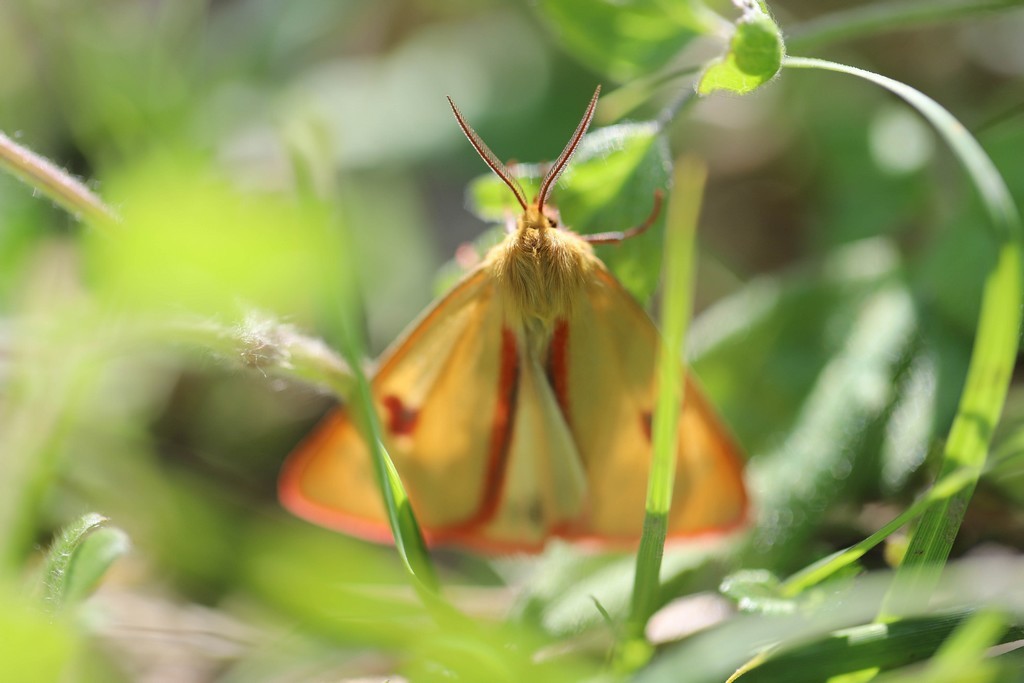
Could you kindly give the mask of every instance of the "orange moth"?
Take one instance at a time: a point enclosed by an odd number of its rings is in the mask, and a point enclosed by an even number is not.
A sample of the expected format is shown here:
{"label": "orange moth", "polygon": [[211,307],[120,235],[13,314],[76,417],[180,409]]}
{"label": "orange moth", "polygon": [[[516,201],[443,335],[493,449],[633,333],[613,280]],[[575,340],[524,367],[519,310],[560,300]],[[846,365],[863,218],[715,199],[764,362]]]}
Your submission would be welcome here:
{"label": "orange moth", "polygon": [[[451,543],[485,552],[538,551],[550,537],[623,548],[638,540],[643,522],[651,449],[650,423],[656,397],[655,377],[659,335],[650,318],[593,253],[592,243],[620,241],[646,228],[653,220],[624,233],[576,234],[561,225],[548,197],[587,130],[597,105],[598,88],[571,139],[545,176],[536,199],[530,203],[516,178],[482,141],[450,100],[457,121],[480,156],[511,190],[522,209],[504,240],[427,311],[383,354],[371,384],[386,446],[403,481],[428,544]],[[367,447],[344,406],[332,412],[286,461],[278,487],[283,505],[303,519],[381,543],[390,540],[390,530]],[[747,502],[738,450],[692,379],[685,375],[685,401],[679,425],[679,450],[668,537],[687,537],[735,529],[746,520]]]}

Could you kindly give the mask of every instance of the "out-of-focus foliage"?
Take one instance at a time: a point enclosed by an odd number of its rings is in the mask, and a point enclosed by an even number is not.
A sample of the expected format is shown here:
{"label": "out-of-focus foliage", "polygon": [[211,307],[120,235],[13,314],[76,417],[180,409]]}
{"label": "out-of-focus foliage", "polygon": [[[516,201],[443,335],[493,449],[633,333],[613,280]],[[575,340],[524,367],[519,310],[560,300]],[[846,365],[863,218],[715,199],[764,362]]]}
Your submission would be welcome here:
{"label": "out-of-focus foliage", "polygon": [[[436,554],[441,583],[464,620],[440,620],[413,592],[392,548],[371,546],[288,519],[275,500],[279,463],[331,403],[323,392],[272,372],[287,364],[243,322],[254,312],[337,344],[343,317],[336,287],[339,263],[354,264],[372,353],[378,353],[431,299],[439,279],[457,277],[472,260],[463,247],[503,221],[512,196],[483,167],[453,121],[443,96],[450,95],[485,141],[529,184],[562,149],[595,85],[635,87],[629,119],[595,127],[552,195],[565,223],[585,233],[626,229],[643,221],[669,177],[669,159],[683,151],[706,158],[711,172],[700,224],[696,318],[688,343],[693,369],[748,455],[755,527],[729,542],[668,549],[660,612],[647,629],[653,641],[677,640],[636,675],[639,680],[720,680],[771,642],[786,641],[783,656],[755,675],[790,680],[905,664],[904,637],[926,644],[915,659],[932,658],[921,676],[941,680],[940,662],[978,662],[990,644],[1018,638],[1024,603],[1016,586],[1024,549],[1021,392],[1014,386],[991,458],[954,549],[958,566],[941,586],[938,612],[885,627],[873,625],[885,579],[855,576],[858,569],[884,569],[901,548],[898,537],[825,585],[798,596],[783,595],[776,580],[870,534],[910,503],[934,477],[934,448],[947,432],[963,385],[984,279],[997,253],[982,210],[959,167],[929,128],[902,104],[862,83],[815,73],[777,70],[777,27],[815,45],[815,54],[869,67],[915,86],[947,106],[984,144],[1020,205],[1024,196],[1022,9],[973,14],[991,3],[956,2],[955,23],[938,13],[909,25],[898,18],[906,3],[879,3],[893,18],[832,43],[807,41],[803,22],[863,3],[797,0],[763,3],[543,0],[535,4],[468,0],[163,1],[6,0],[0,7],[0,129],[85,180],[125,221],[111,230],[85,227],[5,173],[0,178],[0,680],[267,681],[409,677],[414,680],[606,680],[607,657],[629,604],[634,558],[553,544],[542,556],[487,560],[444,549]],[[638,299],[657,298],[661,224],[642,237],[598,252]],[[742,615],[711,595],[726,574],[761,569],[762,583],[731,581]],[[1009,680],[1017,658],[986,659],[985,680]],[[723,85],[729,92],[696,97],[697,83]],[[997,588],[1000,612],[970,612],[990,602]],[[61,595],[62,609],[46,611],[47,595]]]}
{"label": "out-of-focus foliage", "polygon": [[722,28],[722,20],[700,3],[692,2],[673,3],[662,0],[641,0],[629,3],[620,3],[613,0],[541,0],[538,10],[564,43],[582,62],[620,82],[647,74],[669,63],[678,57],[680,51],[699,36]]}

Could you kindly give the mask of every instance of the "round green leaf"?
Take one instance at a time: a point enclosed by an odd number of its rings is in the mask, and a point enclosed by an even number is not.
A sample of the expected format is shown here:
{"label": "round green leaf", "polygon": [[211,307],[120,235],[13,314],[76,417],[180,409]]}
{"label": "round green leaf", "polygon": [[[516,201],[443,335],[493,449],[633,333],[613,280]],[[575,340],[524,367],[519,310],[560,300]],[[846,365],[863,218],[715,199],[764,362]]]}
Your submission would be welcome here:
{"label": "round green leaf", "polygon": [[737,22],[728,53],[708,66],[697,85],[698,93],[705,95],[718,90],[727,90],[741,95],[754,90],[773,78],[780,70],[784,53],[784,46],[779,29],[769,16],[758,11],[749,13]]}

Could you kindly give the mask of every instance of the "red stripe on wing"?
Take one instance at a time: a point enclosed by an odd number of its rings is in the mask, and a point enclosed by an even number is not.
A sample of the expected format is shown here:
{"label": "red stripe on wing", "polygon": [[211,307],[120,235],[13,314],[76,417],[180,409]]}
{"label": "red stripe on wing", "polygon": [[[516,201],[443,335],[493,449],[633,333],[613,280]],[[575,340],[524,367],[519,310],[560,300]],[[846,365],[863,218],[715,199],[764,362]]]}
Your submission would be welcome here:
{"label": "red stripe on wing", "polygon": [[497,402],[494,415],[487,471],[485,477],[480,509],[471,519],[447,529],[435,530],[432,541],[457,540],[467,545],[473,545],[473,530],[491,520],[497,512],[501,502],[504,478],[515,415],[515,408],[519,384],[519,361],[515,334],[507,328],[503,328]]}
{"label": "red stripe on wing", "polygon": [[556,322],[549,348],[548,357],[548,377],[558,403],[567,423],[571,424],[569,412],[568,361],[568,324],[563,318]]}
{"label": "red stripe on wing", "polygon": [[489,462],[484,493],[483,504],[475,522],[481,523],[492,518],[496,512],[501,499],[504,477],[515,414],[515,405],[518,392],[519,376],[518,354],[515,335],[507,328],[503,328],[502,333],[501,369],[499,376],[498,401],[495,412],[491,441]]}

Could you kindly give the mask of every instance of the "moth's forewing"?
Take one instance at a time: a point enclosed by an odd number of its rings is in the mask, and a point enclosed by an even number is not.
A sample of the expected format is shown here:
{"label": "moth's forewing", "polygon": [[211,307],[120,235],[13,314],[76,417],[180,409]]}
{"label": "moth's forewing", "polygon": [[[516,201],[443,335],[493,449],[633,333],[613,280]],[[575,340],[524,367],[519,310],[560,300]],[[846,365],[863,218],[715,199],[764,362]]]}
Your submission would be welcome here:
{"label": "moth's forewing", "polygon": [[[469,524],[487,505],[501,475],[505,436],[515,387],[517,358],[515,348],[508,348],[499,308],[493,305],[493,282],[476,270],[421,316],[387,352],[373,381],[373,391],[388,450],[411,497],[417,517],[427,533]],[[371,539],[388,539],[387,520],[368,450],[344,406],[330,414],[287,460],[279,484],[281,500],[291,511],[315,523]]]}
{"label": "moth's forewing", "polygon": [[[562,388],[560,397],[588,478],[588,513],[577,534],[599,540],[638,540],[643,520],[651,457],[651,420],[657,396],[655,377],[660,337],[648,315],[608,272],[600,269],[588,285],[586,297],[576,307],[567,331],[564,367],[554,367],[553,385]],[[741,454],[693,380],[681,378],[686,383],[685,402],[679,426],[679,447],[669,536],[683,536],[728,530],[742,524],[746,517],[747,498],[741,475]]]}

